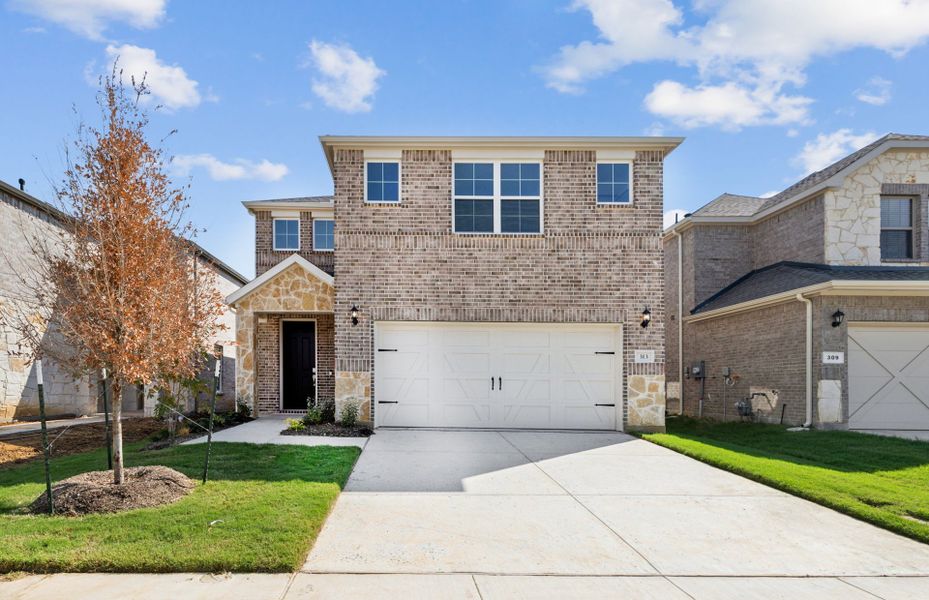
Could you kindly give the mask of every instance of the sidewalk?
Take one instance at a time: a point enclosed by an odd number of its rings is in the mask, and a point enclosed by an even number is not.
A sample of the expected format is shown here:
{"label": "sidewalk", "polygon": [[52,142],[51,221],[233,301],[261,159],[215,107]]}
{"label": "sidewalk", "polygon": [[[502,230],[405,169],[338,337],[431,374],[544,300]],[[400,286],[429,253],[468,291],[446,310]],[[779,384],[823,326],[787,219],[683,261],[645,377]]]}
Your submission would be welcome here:
{"label": "sidewalk", "polygon": [[915,600],[929,598],[929,577],[816,577],[808,578],[774,577],[578,577],[475,575],[467,574],[383,575],[298,574],[69,574],[28,576],[11,582],[0,582],[0,596],[6,600],[60,600],[64,598],[92,598],[96,600],[160,600],[167,598],[206,600],[315,600],[335,599],[382,600],[400,598],[407,600],[479,600],[571,598],[575,599],[628,598],[662,600],[740,600],[744,598],[790,598],[794,600],[875,600]]}

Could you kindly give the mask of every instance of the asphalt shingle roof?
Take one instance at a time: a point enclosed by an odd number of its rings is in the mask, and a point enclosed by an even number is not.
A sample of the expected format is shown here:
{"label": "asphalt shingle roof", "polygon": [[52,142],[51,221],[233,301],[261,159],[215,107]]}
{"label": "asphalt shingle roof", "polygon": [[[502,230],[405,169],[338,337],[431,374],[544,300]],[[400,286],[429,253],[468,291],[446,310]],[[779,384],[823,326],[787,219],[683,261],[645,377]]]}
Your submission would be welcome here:
{"label": "asphalt shingle roof", "polygon": [[929,267],[853,266],[835,266],[784,261],[752,271],[696,306],[690,314],[696,314],[729,306],[834,280],[879,281],[929,281]]}
{"label": "asphalt shingle roof", "polygon": [[335,196],[329,195],[324,195],[322,196],[310,196],[274,199],[266,199],[251,201],[249,203],[291,203],[314,202],[333,202]]}
{"label": "asphalt shingle roof", "polygon": [[750,216],[754,214],[765,201],[763,198],[725,193],[724,193],[699,209],[693,214],[703,216]]}

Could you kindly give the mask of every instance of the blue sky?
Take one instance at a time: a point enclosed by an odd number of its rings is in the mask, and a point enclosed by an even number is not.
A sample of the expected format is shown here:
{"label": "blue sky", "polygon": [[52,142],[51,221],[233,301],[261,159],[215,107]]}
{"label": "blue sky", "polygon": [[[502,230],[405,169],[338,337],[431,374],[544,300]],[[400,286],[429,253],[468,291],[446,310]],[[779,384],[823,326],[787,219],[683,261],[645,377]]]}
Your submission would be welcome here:
{"label": "blue sky", "polygon": [[316,138],[321,134],[475,135],[683,135],[688,139],[667,161],[665,209],[693,210],[724,191],[754,195],[771,194],[888,131],[929,134],[929,0],[699,0],[691,3],[674,0],[519,0],[420,2],[347,1],[191,2],[156,0],[0,0],[0,51],[2,135],[0,139],[0,178],[13,184],[22,176],[32,194],[48,199],[63,170],[62,147],[78,121],[72,107],[90,123],[96,119],[93,81],[117,55],[127,71],[148,71],[155,97],[165,108],[153,115],[150,132],[155,140],[176,129],[165,145],[178,181],[190,181],[191,220],[202,229],[198,242],[250,277],[253,273],[253,224],[241,200],[331,193],[331,179]]}

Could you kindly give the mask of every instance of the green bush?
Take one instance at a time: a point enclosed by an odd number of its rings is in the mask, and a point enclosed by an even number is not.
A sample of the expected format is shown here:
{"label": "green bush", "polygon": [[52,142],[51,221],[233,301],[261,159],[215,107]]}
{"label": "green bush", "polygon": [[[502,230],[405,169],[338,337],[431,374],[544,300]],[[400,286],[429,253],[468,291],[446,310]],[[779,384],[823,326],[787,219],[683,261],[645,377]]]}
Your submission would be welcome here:
{"label": "green bush", "polygon": [[342,408],[339,421],[341,426],[347,428],[354,427],[357,421],[359,410],[359,404],[354,398],[346,401]]}
{"label": "green bush", "polygon": [[289,430],[296,431],[301,431],[306,429],[306,425],[304,424],[303,420],[299,419],[287,419],[287,425]]}
{"label": "green bush", "polygon": [[321,424],[323,421],[322,411],[318,408],[313,408],[308,409],[307,414],[303,417],[303,421],[306,426],[309,426]]}

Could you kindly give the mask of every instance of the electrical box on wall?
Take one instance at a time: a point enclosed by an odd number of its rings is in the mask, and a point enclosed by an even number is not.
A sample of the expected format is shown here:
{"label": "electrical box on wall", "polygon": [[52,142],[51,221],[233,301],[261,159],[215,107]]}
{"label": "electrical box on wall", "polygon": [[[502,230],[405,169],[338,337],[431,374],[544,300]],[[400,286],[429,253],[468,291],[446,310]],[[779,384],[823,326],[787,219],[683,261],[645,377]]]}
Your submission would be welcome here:
{"label": "electrical box on wall", "polygon": [[704,361],[700,361],[693,364],[691,368],[691,374],[693,378],[697,379],[701,379],[705,378],[705,365]]}

